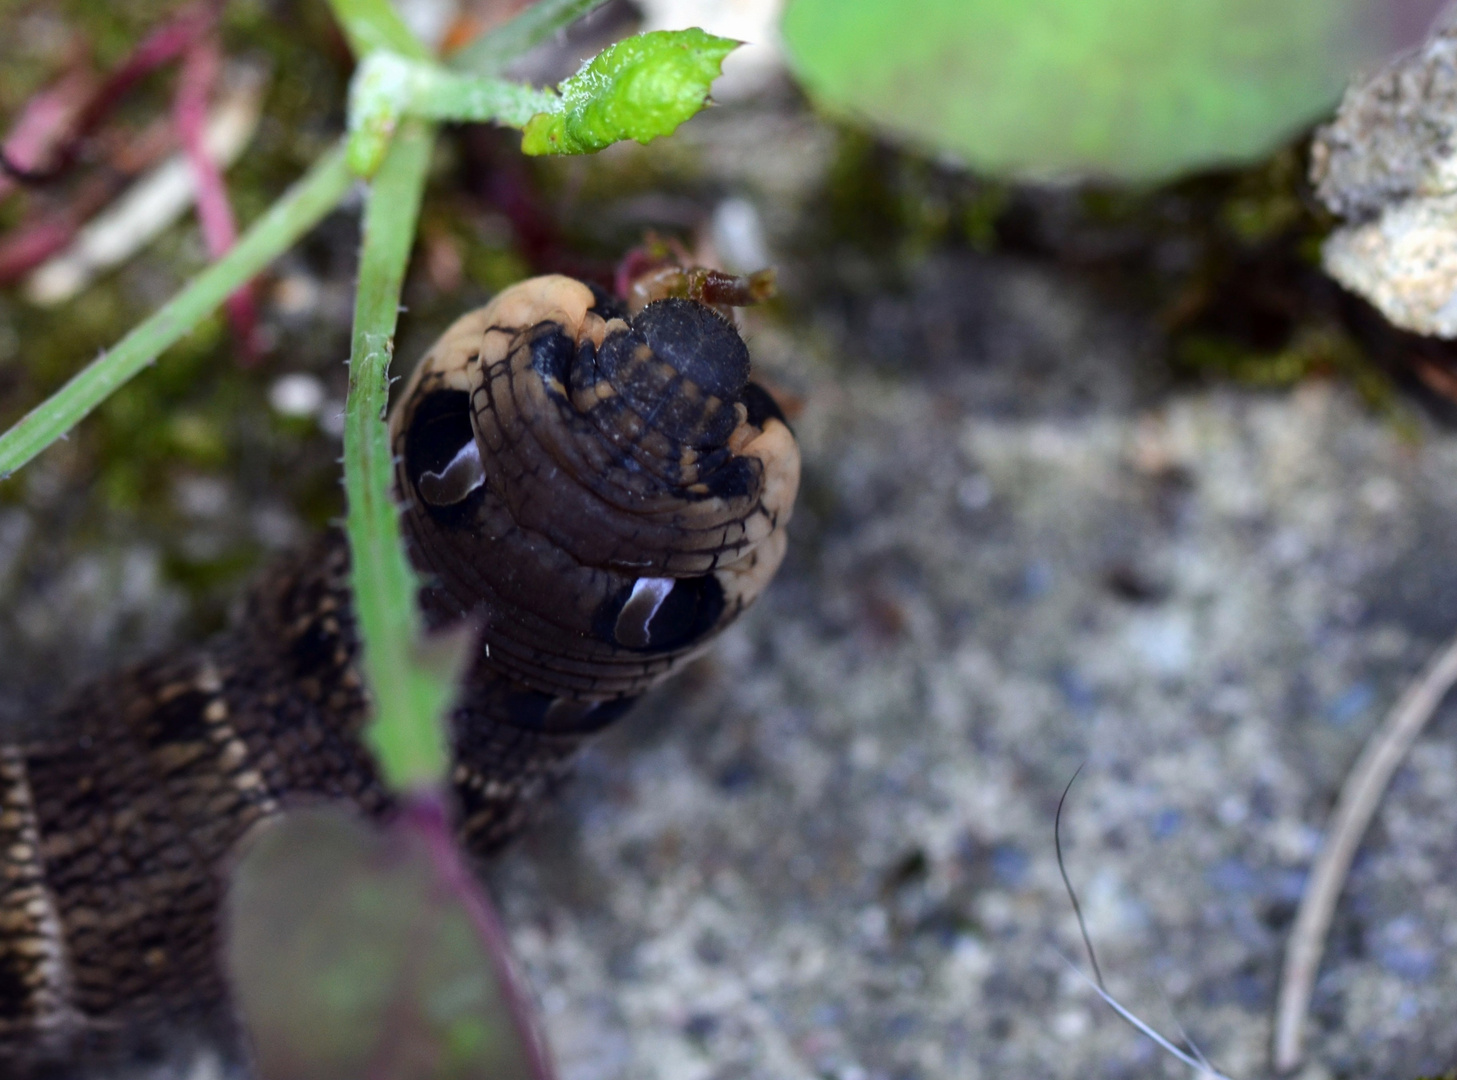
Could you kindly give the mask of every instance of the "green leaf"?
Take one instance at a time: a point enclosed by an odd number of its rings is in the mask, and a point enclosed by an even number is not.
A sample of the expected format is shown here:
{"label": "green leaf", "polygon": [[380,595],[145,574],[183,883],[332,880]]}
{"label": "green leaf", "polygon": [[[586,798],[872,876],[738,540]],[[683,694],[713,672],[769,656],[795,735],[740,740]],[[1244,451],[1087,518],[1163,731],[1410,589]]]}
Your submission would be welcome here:
{"label": "green leaf", "polygon": [[461,898],[442,887],[423,836],[396,821],[383,831],[336,807],[292,812],[261,834],[228,876],[227,958],[238,1003],[246,1019],[258,1075],[274,1079],[355,1080],[380,1076],[396,1080],[520,1080],[531,1075],[488,949],[476,933]]}
{"label": "green leaf", "polygon": [[562,96],[561,110],[535,115],[526,125],[521,149],[528,155],[593,153],[626,138],[642,143],[669,134],[704,107],[711,84],[720,73],[723,59],[741,43],[694,28],[680,31],[655,31],[628,38],[606,49],[558,87]]}
{"label": "green leaf", "polygon": [[1380,57],[1396,44],[1404,21],[1395,9],[1415,14],[1416,0],[791,0],[781,27],[792,66],[810,92],[830,110],[861,118],[934,151],[951,152],[976,168],[1001,175],[1093,175],[1148,180],[1207,165],[1256,159],[1329,109],[1358,63]]}

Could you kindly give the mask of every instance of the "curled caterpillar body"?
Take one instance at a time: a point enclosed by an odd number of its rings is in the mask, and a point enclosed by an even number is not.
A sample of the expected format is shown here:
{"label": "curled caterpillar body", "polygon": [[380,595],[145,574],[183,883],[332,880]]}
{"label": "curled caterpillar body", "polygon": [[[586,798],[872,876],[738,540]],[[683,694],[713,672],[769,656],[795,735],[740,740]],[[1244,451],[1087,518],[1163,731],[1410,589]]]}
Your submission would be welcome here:
{"label": "curled caterpillar body", "polygon": [[[399,496],[410,557],[425,580],[420,601],[431,628],[468,620],[480,638],[450,722],[460,837],[478,854],[494,850],[522,824],[531,800],[565,771],[578,745],[713,639],[764,589],[782,559],[800,466],[795,441],[771,397],[749,381],[749,353],[731,323],[710,304],[683,297],[657,299],[632,316],[569,277],[543,277],[520,283],[456,322],[424,357],[391,414]],[[219,916],[226,864],[248,832],[292,804],[345,799],[370,814],[388,814],[391,803],[359,738],[366,715],[342,534],[335,532],[303,557],[264,576],[238,625],[218,638],[86,686],[41,726],[42,738],[0,749],[0,1076],[64,1076],[154,1050],[176,1029],[198,1029],[226,1044],[235,1034],[220,957]]]}
{"label": "curled caterpillar body", "polygon": [[469,677],[472,686],[490,686],[498,717],[491,723],[474,714],[457,722],[457,787],[466,810],[464,833],[475,847],[490,847],[518,824],[522,775],[500,776],[496,748],[465,752],[482,730],[505,724],[500,737],[537,742],[545,759],[618,716],[631,701],[703,647],[761,593],[782,560],[800,465],[793,437],[769,394],[748,381],[749,353],[731,323],[707,305],[681,298],[658,299],[630,319],[581,283],[563,276],[524,281],[455,323],[425,356],[391,422],[413,559],[431,582],[422,599],[432,624],[468,617],[479,624],[482,647]]}

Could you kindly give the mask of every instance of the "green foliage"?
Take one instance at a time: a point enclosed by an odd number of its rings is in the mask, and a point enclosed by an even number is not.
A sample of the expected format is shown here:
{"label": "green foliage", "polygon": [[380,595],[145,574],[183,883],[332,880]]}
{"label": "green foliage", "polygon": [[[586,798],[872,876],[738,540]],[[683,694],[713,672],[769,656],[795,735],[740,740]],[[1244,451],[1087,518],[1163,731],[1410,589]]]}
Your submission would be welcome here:
{"label": "green foliage", "polygon": [[[349,140],[323,153],[302,179],[256,219],[229,253],[193,277],[167,302],[0,436],[0,480],[25,464],[103,405],[104,431],[127,437],[132,465],[166,460],[203,471],[221,466],[229,450],[222,417],[178,404],[161,390],[191,381],[205,349],[185,348],[162,377],[118,394],[130,380],[199,328],[218,334],[217,307],[342,203],[360,175],[372,177],[365,213],[351,348],[344,457],[352,579],[364,674],[375,709],[365,734],[387,783],[400,790],[434,788],[444,780],[449,755],[444,723],[469,635],[426,640],[415,600],[420,583],[405,554],[393,491],[393,459],[385,419],[395,327],[436,133],[432,120],[485,121],[520,127],[546,113],[562,121],[565,143],[595,150],[618,138],[650,139],[670,132],[701,107],[730,43],[697,31],[645,37],[608,50],[557,93],[441,66],[408,30],[388,0],[329,0],[359,63],[350,91]],[[433,803],[429,872],[422,871],[421,831],[367,835],[356,825],[331,849],[317,837],[253,875],[245,867],[233,914],[233,962],[269,1075],[458,1077],[511,1074],[501,1066],[521,1063],[502,1033],[489,952],[503,950],[499,928],[486,930],[457,856],[447,876],[440,851],[453,852],[442,804]],[[491,71],[601,0],[542,0],[472,53],[478,71]],[[149,497],[147,469],[109,473],[103,482],[114,500],[136,505]],[[0,100],[11,93],[8,81],[0,78]]]}
{"label": "green foliage", "polygon": [[629,139],[642,143],[670,134],[704,107],[712,81],[720,74],[722,61],[739,43],[695,28],[681,31],[656,31],[628,38],[606,49],[560,85],[561,105],[557,111],[544,111],[526,123],[521,150],[529,155],[594,153],[615,142]]}
{"label": "green foliage", "polygon": [[364,650],[363,663],[375,701],[375,713],[366,734],[389,783],[404,789],[436,783],[445,775],[448,754],[441,719],[454,693],[454,677],[462,649],[449,647],[432,655],[422,650],[420,618],[414,600],[420,584],[404,553],[393,491],[393,458],[384,418],[388,395],[388,377],[400,296],[434,137],[433,129],[419,120],[405,124],[392,142],[372,186],[366,209],[350,362],[350,383],[346,407],[344,463],[355,609]]}
{"label": "green foliage", "polygon": [[739,44],[695,29],[644,33],[608,47],[559,87],[560,95],[488,76],[462,74],[427,60],[412,59],[390,50],[378,50],[365,55],[351,83],[349,110],[349,163],[357,174],[369,177],[378,168],[401,116],[415,116],[447,121],[488,121],[524,129],[522,151],[533,155],[593,153],[625,138],[644,143],[670,133],[704,107],[711,82],[719,75],[723,58]]}
{"label": "green foliage", "polygon": [[361,63],[350,88],[349,126],[350,130],[349,153],[351,167],[362,176],[370,176],[378,167],[401,116],[408,115],[451,121],[493,122],[520,128],[539,112],[560,108],[556,95],[504,80],[455,73],[431,62],[413,61],[389,51],[371,53]]}
{"label": "green foliage", "polygon": [[260,1076],[339,1080],[385,1075],[395,1080],[465,1080],[480,1077],[514,1080],[528,1075],[502,1006],[489,957],[458,900],[440,887],[419,835],[397,827],[384,833],[342,813],[317,810],[288,817],[251,847],[236,870],[229,896],[229,965],[240,1002],[251,1028]]}
{"label": "green foliage", "polygon": [[356,56],[363,58],[380,51],[388,51],[413,59],[429,59],[430,53],[413,35],[388,0],[330,0],[330,5]]}
{"label": "green foliage", "polygon": [[[331,0],[331,6],[360,62],[351,90],[349,140],[317,161],[305,176],[253,224],[229,253],[193,278],[179,293],[0,436],[0,480],[28,462],[214,313],[224,299],[294,243],[345,197],[355,174],[378,174],[366,213],[346,415],[345,477],[349,503],[348,527],[366,671],[377,709],[367,735],[388,781],[403,788],[436,783],[443,777],[447,750],[440,719],[451,697],[459,645],[432,649],[422,642],[414,598],[418,583],[403,553],[393,496],[390,451],[383,419],[400,293],[434,141],[434,128],[408,117],[505,123],[517,127],[546,113],[563,123],[563,143],[596,149],[618,138],[649,139],[669,132],[703,106],[709,85],[734,43],[696,31],[644,35],[607,50],[563,86],[564,96],[488,77],[458,74],[435,63],[386,0]],[[165,421],[130,410],[125,399],[112,405],[112,419],[125,427],[129,416],[143,416],[145,429],[194,464],[214,465],[222,445],[205,423],[184,416]],[[548,0],[501,29],[503,38],[526,47],[594,5],[595,0]],[[114,484],[113,497],[134,500],[142,496],[139,483]]]}
{"label": "green foliage", "polygon": [[327,154],[254,225],[225,256],[200,273],[174,297],[125,336],[114,348],[102,354],[0,437],[0,480],[27,463],[210,315],[236,289],[291,246],[341,200],[352,182],[341,150]]}
{"label": "green foliage", "polygon": [[1413,416],[1401,405],[1390,378],[1363,353],[1357,342],[1336,326],[1320,325],[1300,328],[1283,348],[1259,352],[1226,337],[1193,333],[1176,342],[1174,359],[1180,366],[1203,373],[1211,374],[1251,387],[1276,389],[1290,387],[1312,376],[1325,375],[1341,377],[1358,392],[1369,407],[1384,414],[1404,437],[1415,438],[1420,430]]}
{"label": "green foliage", "polygon": [[818,100],[833,110],[862,117],[930,148],[951,152],[982,171],[1016,175],[1087,174],[1147,180],[1214,163],[1254,159],[1331,106],[1354,67],[1392,44],[1368,34],[1368,0],[918,0],[909,4],[877,0],[792,0],[782,27],[793,67]]}

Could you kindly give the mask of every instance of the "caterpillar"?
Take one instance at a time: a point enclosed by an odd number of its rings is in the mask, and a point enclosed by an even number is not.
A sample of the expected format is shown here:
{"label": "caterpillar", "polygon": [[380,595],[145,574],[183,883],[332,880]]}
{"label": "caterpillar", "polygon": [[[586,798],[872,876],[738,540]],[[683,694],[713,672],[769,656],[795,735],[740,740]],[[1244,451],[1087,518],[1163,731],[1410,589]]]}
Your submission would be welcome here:
{"label": "caterpillar", "polygon": [[[449,722],[458,836],[471,852],[488,856],[520,829],[533,802],[567,772],[579,746],[704,647],[760,595],[781,562],[799,477],[798,446],[772,396],[750,380],[749,350],[725,313],[744,298],[712,272],[677,270],[640,281],[628,305],[563,275],[524,280],[455,322],[424,356],[389,415],[402,525],[427,626],[436,630],[468,620],[478,639]],[[336,529],[297,558],[268,572],[249,594],[240,619],[218,637],[96,681],[68,698],[28,742],[0,747],[0,1076],[61,1076],[164,1055],[169,1032],[188,1031],[227,1046],[239,1039],[219,950],[227,864],[252,831],[292,806],[339,799],[381,818],[393,804],[361,739],[369,703],[358,669],[346,539]]]}

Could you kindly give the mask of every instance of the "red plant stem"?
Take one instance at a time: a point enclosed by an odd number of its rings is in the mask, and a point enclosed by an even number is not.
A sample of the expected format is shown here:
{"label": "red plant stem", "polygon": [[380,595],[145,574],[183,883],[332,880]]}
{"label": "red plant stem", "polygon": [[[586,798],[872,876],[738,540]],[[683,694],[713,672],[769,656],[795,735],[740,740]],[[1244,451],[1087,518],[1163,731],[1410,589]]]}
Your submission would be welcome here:
{"label": "red plant stem", "polygon": [[[84,101],[73,102],[63,117],[56,109],[52,96],[65,90],[66,80],[37,95],[28,104],[22,118],[23,125],[33,109],[38,110],[39,136],[55,153],[54,160],[42,168],[29,151],[36,145],[36,132],[27,132],[22,140],[18,128],[11,138],[20,142],[14,146],[8,139],[4,150],[7,162],[30,183],[44,183],[62,176],[76,160],[85,137],[95,130],[138,80],[183,55],[193,44],[211,31],[216,19],[217,0],[186,8],[144,38],[127,59],[106,78],[89,86]],[[5,181],[16,177],[0,177],[0,198],[10,190]]]}
{"label": "red plant stem", "polygon": [[197,185],[197,205],[200,222],[209,253],[215,257],[225,253],[236,239],[236,229],[219,167],[209,154],[205,142],[208,97],[219,70],[220,56],[215,39],[206,39],[198,42],[187,52],[180,75],[174,106],[174,120]]}
{"label": "red plant stem", "polygon": [[535,1080],[557,1080],[557,1075],[533,1006],[513,963],[509,939],[487,892],[472,874],[455,842],[445,802],[438,792],[431,790],[412,794],[404,803],[402,821],[424,839],[431,863],[443,888],[463,907],[472,926],[491,960],[501,995],[524,1051],[530,1076]]}
{"label": "red plant stem", "polygon": [[126,177],[108,170],[96,176],[89,177],[77,187],[66,206],[42,215],[34,215],[0,240],[0,286],[8,286],[53,255],[69,246],[81,225],[89,216],[107,204],[123,186]]}
{"label": "red plant stem", "polygon": [[182,56],[197,42],[212,32],[216,19],[218,4],[210,2],[190,6],[181,10],[171,19],[148,34],[121,65],[108,76],[90,107],[83,115],[78,134],[83,136],[91,131],[135,84],[150,73]]}
{"label": "red plant stem", "polygon": [[68,140],[77,121],[93,100],[98,84],[97,75],[85,68],[72,71],[29,98],[4,142],[3,149],[7,170],[0,173],[0,200],[6,198],[18,185],[46,172],[46,158],[55,148]]}
{"label": "red plant stem", "polygon": [[[215,260],[224,255],[236,241],[236,226],[221,171],[206,148],[207,102],[221,65],[221,57],[215,36],[196,39],[187,50],[179,78],[173,110],[175,123],[194,178],[198,216],[208,254]],[[256,317],[251,282],[241,287],[229,297],[226,303],[229,320],[243,351],[243,361],[246,366],[257,361]]]}
{"label": "red plant stem", "polygon": [[76,233],[76,225],[69,215],[62,214],[46,218],[28,226],[0,242],[0,286],[9,285],[70,244]]}
{"label": "red plant stem", "polygon": [[[69,74],[31,98],[0,150],[16,175],[0,170],[0,200],[12,191],[18,179],[39,185],[59,178],[75,162],[83,142],[137,81],[183,54],[210,31],[216,21],[217,0],[186,8],[147,36],[118,68],[103,80],[88,71]],[[63,208],[38,219],[26,220],[0,247],[0,285],[9,284],[67,246],[81,223],[110,198],[126,179],[111,170],[104,179],[94,178]],[[201,91],[205,106],[206,84]]]}

